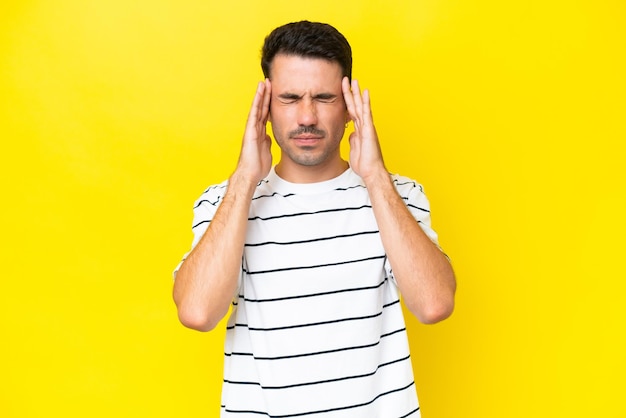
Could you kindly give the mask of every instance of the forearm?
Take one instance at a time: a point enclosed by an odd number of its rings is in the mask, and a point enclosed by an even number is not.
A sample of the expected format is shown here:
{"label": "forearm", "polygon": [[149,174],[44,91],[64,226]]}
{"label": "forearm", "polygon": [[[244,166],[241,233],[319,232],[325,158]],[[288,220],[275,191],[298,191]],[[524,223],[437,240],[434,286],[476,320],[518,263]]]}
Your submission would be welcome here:
{"label": "forearm", "polygon": [[434,323],[446,318],[453,312],[456,283],[452,268],[447,258],[423,231],[397,192],[389,175],[385,170],[379,170],[376,174],[365,180],[369,193],[383,244],[406,306],[422,323]]}
{"label": "forearm", "polygon": [[256,183],[246,179],[236,172],[231,176],[224,198],[204,235],[183,263],[176,276],[173,294],[180,320],[185,326],[202,331],[207,331],[215,327],[227,312],[237,288],[238,280],[241,270],[241,266],[248,214]]}

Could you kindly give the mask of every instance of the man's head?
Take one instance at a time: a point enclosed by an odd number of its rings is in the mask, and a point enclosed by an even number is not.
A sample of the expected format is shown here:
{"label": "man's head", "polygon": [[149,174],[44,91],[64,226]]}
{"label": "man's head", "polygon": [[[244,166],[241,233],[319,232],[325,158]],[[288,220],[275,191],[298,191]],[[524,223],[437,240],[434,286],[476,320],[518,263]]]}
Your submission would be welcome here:
{"label": "man's head", "polygon": [[280,54],[322,59],[339,64],[342,69],[343,75],[351,79],[352,65],[352,57],[351,48],[345,37],[331,25],[316,22],[300,21],[281,26],[273,30],[266,38],[262,51],[261,66],[265,77],[271,79],[271,70],[275,56]]}

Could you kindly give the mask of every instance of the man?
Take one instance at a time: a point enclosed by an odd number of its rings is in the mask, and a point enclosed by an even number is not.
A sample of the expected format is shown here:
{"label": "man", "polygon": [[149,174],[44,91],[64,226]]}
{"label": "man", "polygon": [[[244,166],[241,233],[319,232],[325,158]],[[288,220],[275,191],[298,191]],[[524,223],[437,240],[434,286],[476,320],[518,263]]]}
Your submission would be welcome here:
{"label": "man", "polygon": [[[430,226],[429,205],[420,185],[409,179],[386,172],[371,114],[369,93],[351,79],[351,49],[346,39],[331,25],[303,21],[279,27],[266,38],[262,55],[262,66],[266,80],[259,83],[247,121],[238,164],[228,181],[208,188],[195,204],[192,249],[176,273],[173,295],[181,322],[188,327],[206,332],[216,326],[232,305],[226,336],[224,378],[221,409],[222,417],[416,417],[420,416],[403,316],[399,301],[400,292],[408,309],[424,323],[434,323],[449,317],[454,306],[455,280],[449,261],[437,245],[437,236]],[[349,120],[355,125],[350,137],[349,162],[341,159],[339,145]],[[281,153],[280,161],[272,168],[271,139],[265,130],[268,120]]]}

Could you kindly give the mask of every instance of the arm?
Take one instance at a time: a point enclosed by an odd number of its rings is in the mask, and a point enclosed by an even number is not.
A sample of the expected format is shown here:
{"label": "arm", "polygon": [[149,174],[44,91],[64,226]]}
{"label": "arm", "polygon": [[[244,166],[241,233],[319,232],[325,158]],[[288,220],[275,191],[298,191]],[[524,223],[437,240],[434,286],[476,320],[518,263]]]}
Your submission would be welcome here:
{"label": "arm", "polygon": [[181,323],[187,327],[202,331],[208,331],[215,327],[227,312],[237,288],[241,267],[248,215],[252,197],[258,182],[268,175],[271,166],[272,158],[270,153],[271,139],[266,133],[271,87],[270,82],[259,83],[248,118],[237,168],[231,176],[223,199],[205,233],[183,263],[176,275],[173,292],[173,296]]}
{"label": "arm", "polygon": [[448,260],[435,244],[425,234],[398,194],[384,165],[378,139],[372,118],[368,90],[361,94],[357,81],[352,81],[352,89],[346,77],[343,82],[343,91],[348,111],[354,123],[355,131],[350,136],[350,164],[354,171],[362,177],[368,190],[383,244],[405,303],[408,309],[423,323],[435,323],[449,317],[454,307],[454,297],[456,286],[455,276]]}

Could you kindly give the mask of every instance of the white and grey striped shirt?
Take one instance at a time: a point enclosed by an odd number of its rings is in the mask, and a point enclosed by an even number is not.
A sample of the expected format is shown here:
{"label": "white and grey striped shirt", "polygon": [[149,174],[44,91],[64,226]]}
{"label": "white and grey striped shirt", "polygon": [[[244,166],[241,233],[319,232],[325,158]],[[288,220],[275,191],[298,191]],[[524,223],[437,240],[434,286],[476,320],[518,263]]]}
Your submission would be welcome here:
{"label": "white and grey striped shirt", "polygon": [[[395,418],[420,416],[404,320],[397,287],[380,238],[367,190],[359,176],[349,169],[335,179],[313,184],[293,184],[280,179],[273,170],[258,186],[251,204],[238,294],[234,299],[227,327],[221,416],[242,418],[263,417],[376,417]],[[394,175],[393,180],[397,190],[424,231],[437,244],[437,236],[430,226],[429,203],[420,185],[407,178]],[[196,202],[194,209],[194,247],[205,232],[227,188],[225,183],[208,188]]]}

